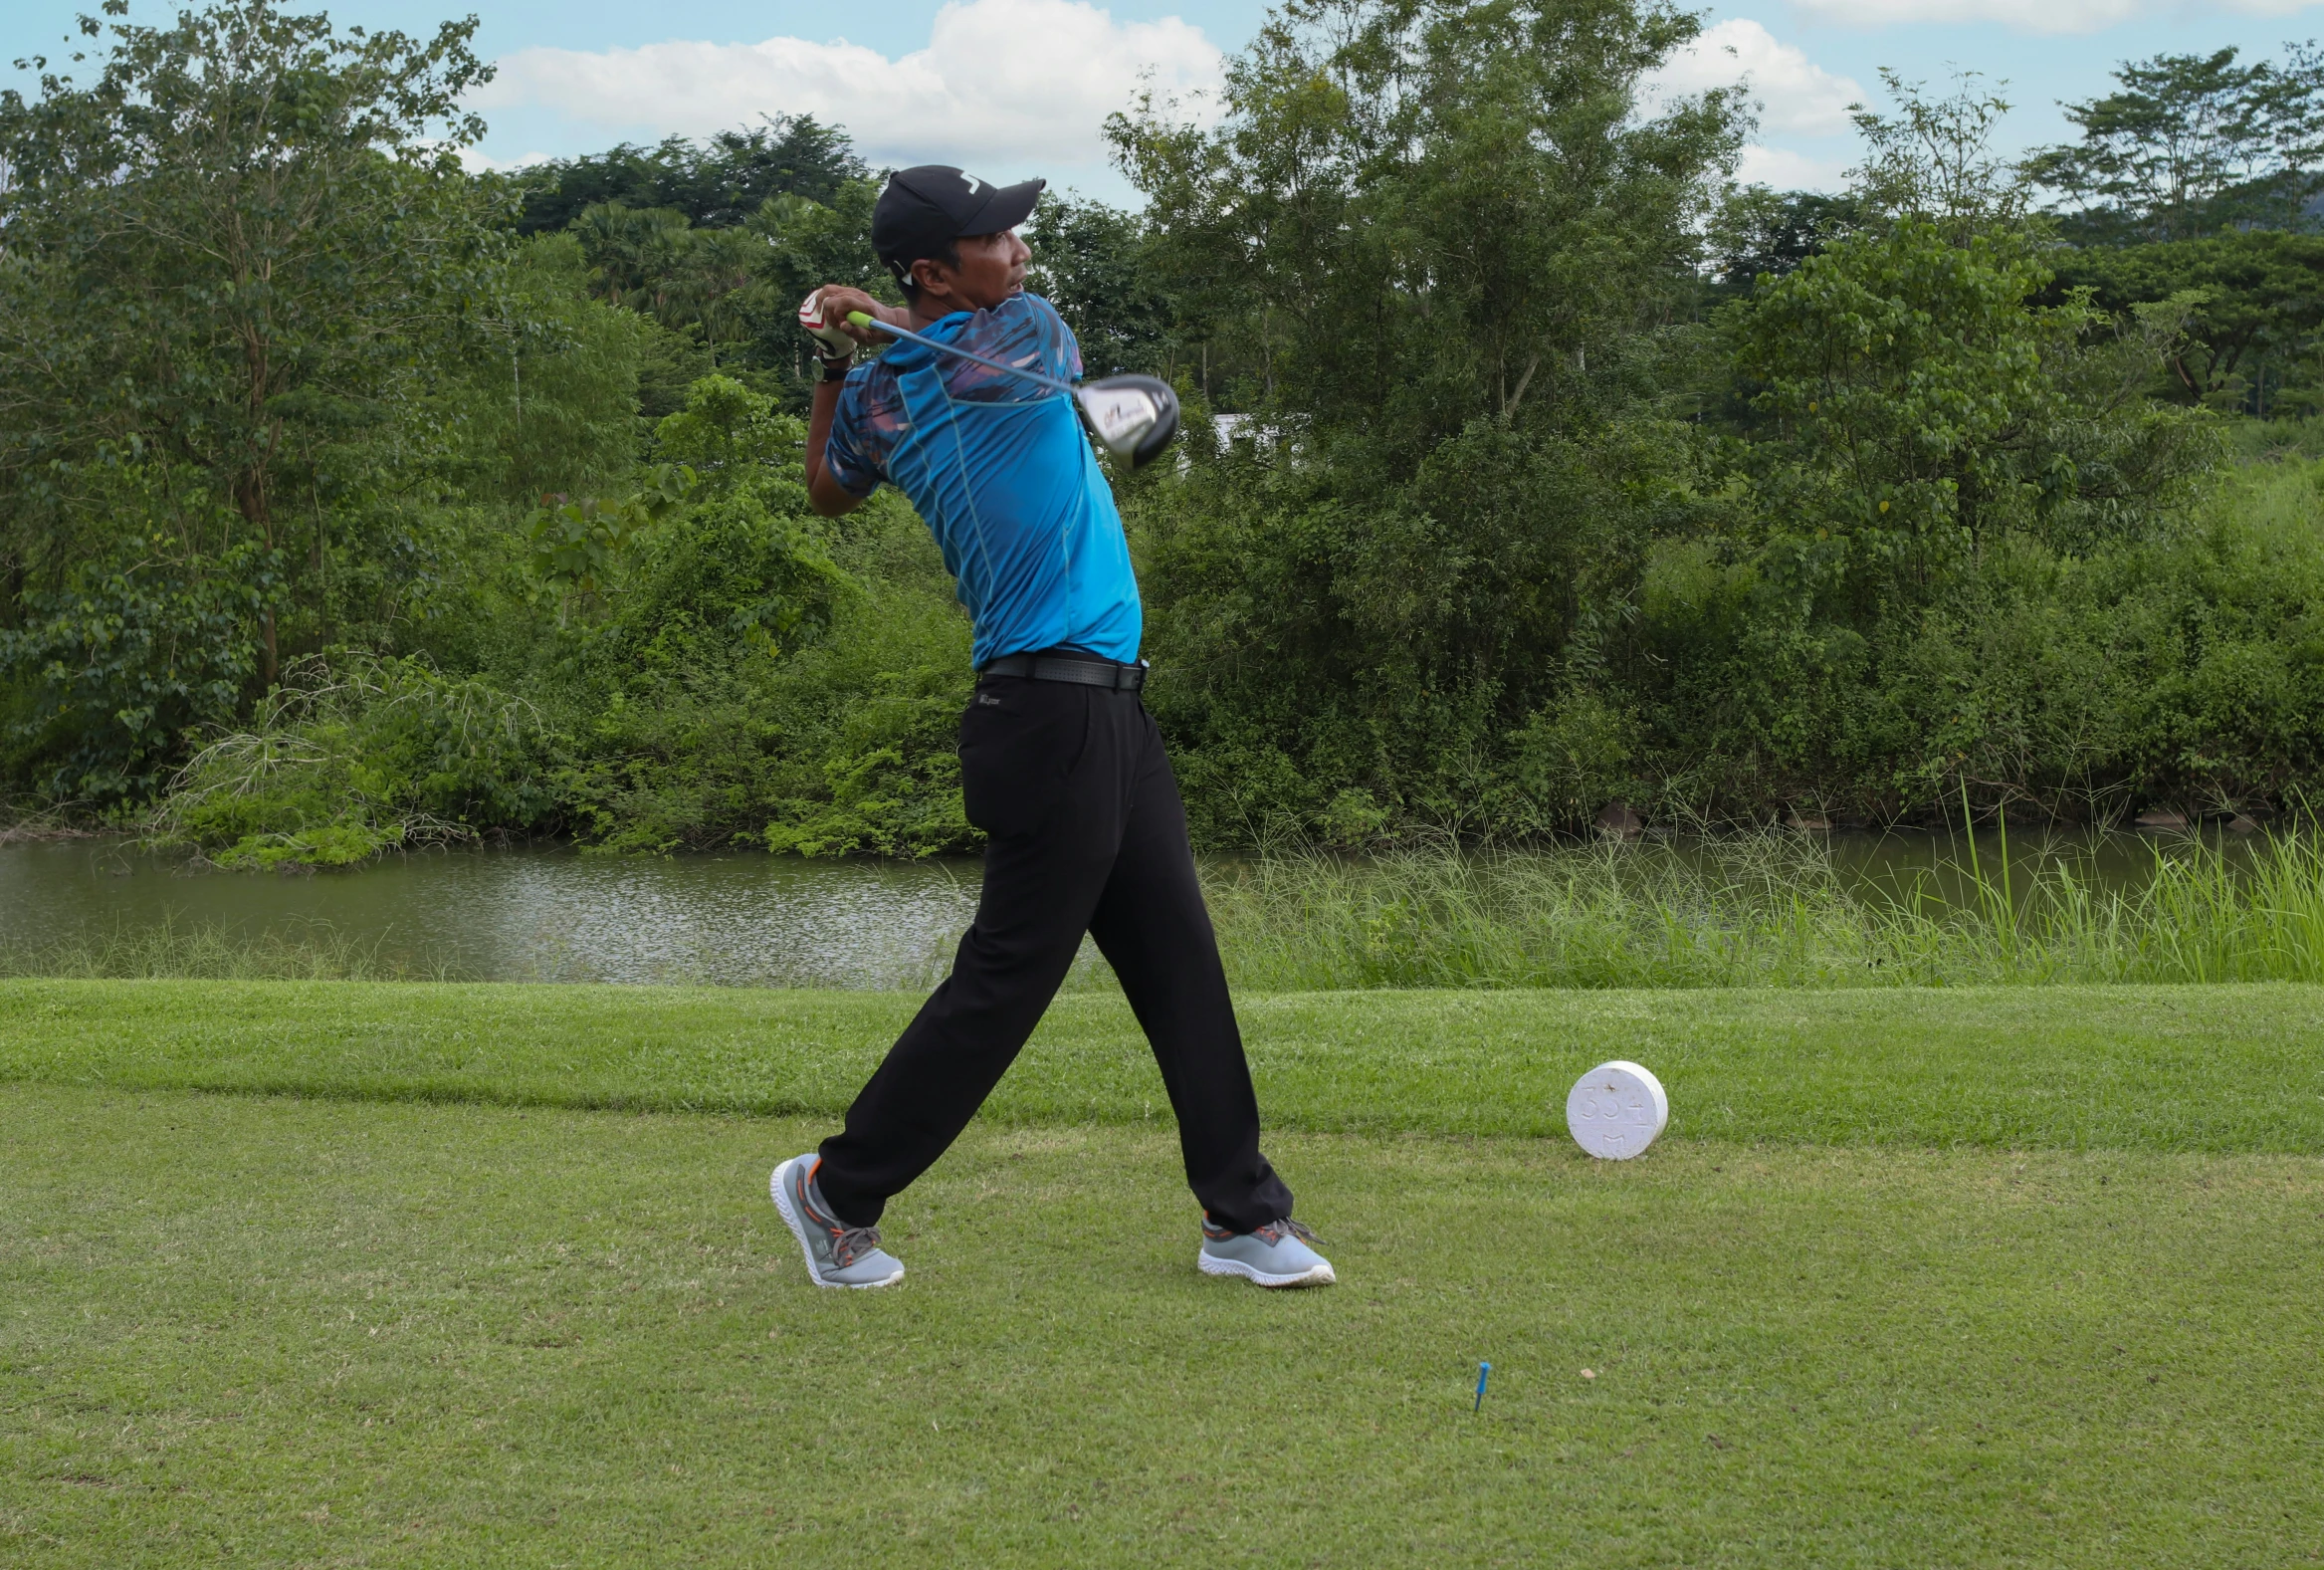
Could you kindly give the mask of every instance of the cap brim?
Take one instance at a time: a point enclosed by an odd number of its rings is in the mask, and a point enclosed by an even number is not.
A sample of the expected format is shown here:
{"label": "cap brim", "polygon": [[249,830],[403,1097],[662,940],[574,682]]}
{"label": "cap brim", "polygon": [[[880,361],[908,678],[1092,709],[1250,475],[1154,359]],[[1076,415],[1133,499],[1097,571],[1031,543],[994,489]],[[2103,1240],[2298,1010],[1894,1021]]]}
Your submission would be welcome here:
{"label": "cap brim", "polygon": [[1030,216],[1046,184],[1045,179],[1034,179],[1010,186],[995,189],[980,210],[959,232],[963,236],[989,235],[1016,228]]}

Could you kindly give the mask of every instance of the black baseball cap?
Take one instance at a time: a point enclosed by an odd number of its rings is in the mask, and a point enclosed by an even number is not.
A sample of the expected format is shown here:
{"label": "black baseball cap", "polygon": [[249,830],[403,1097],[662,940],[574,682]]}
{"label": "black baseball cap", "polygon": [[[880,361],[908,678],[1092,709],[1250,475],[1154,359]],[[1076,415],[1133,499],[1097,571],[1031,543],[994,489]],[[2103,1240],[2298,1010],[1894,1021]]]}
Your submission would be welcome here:
{"label": "black baseball cap", "polygon": [[991,234],[1015,228],[1030,215],[1047,182],[1039,178],[1004,187],[994,187],[952,166],[923,165],[893,172],[877,200],[870,233],[876,253],[903,284],[914,261],[946,255],[957,238]]}

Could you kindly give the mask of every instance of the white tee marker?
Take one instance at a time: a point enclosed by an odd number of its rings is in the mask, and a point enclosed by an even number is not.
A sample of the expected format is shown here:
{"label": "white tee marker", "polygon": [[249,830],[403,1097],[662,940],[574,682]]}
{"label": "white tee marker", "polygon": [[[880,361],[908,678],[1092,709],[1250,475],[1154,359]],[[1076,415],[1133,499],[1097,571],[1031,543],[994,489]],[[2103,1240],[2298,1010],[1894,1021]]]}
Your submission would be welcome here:
{"label": "white tee marker", "polygon": [[1570,1131],[1585,1153],[1600,1159],[1625,1160],[1641,1155],[1669,1122],[1668,1098],[1658,1078],[1643,1066],[1623,1059],[1600,1064],[1581,1077],[1568,1095],[1567,1112]]}

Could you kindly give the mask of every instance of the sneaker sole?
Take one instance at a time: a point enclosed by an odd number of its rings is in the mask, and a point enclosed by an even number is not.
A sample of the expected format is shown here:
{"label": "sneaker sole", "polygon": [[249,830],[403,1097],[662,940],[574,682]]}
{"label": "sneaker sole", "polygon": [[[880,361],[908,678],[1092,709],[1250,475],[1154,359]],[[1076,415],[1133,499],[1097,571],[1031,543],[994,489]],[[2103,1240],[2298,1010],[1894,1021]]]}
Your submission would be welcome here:
{"label": "sneaker sole", "polygon": [[880,1280],[852,1282],[825,1279],[817,1267],[812,1246],[803,1224],[788,1200],[783,1178],[785,1173],[802,1158],[792,1158],[777,1166],[770,1178],[770,1197],[780,1217],[799,1244],[810,1278],[816,1286],[825,1288],[874,1289],[893,1284],[903,1278],[905,1271],[901,1266],[891,1275]]}
{"label": "sneaker sole", "polygon": [[1281,1275],[1264,1272],[1244,1262],[1216,1257],[1205,1252],[1198,1254],[1198,1267],[1202,1273],[1217,1276],[1238,1276],[1267,1288],[1287,1288],[1336,1284],[1336,1276],[1331,1265],[1327,1261],[1298,1274]]}

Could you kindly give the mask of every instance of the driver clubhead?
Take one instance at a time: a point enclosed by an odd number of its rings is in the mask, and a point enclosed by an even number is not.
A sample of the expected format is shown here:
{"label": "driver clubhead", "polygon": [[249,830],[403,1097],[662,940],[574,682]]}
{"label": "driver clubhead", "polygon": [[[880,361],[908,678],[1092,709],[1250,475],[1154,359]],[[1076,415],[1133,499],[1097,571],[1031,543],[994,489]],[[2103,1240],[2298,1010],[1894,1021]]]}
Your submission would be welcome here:
{"label": "driver clubhead", "polygon": [[1143,467],[1169,445],[1179,427],[1179,403],[1171,386],[1156,377],[1127,373],[1086,383],[1076,391],[1077,402],[1092,433],[1109,452],[1128,461],[1133,468]]}

